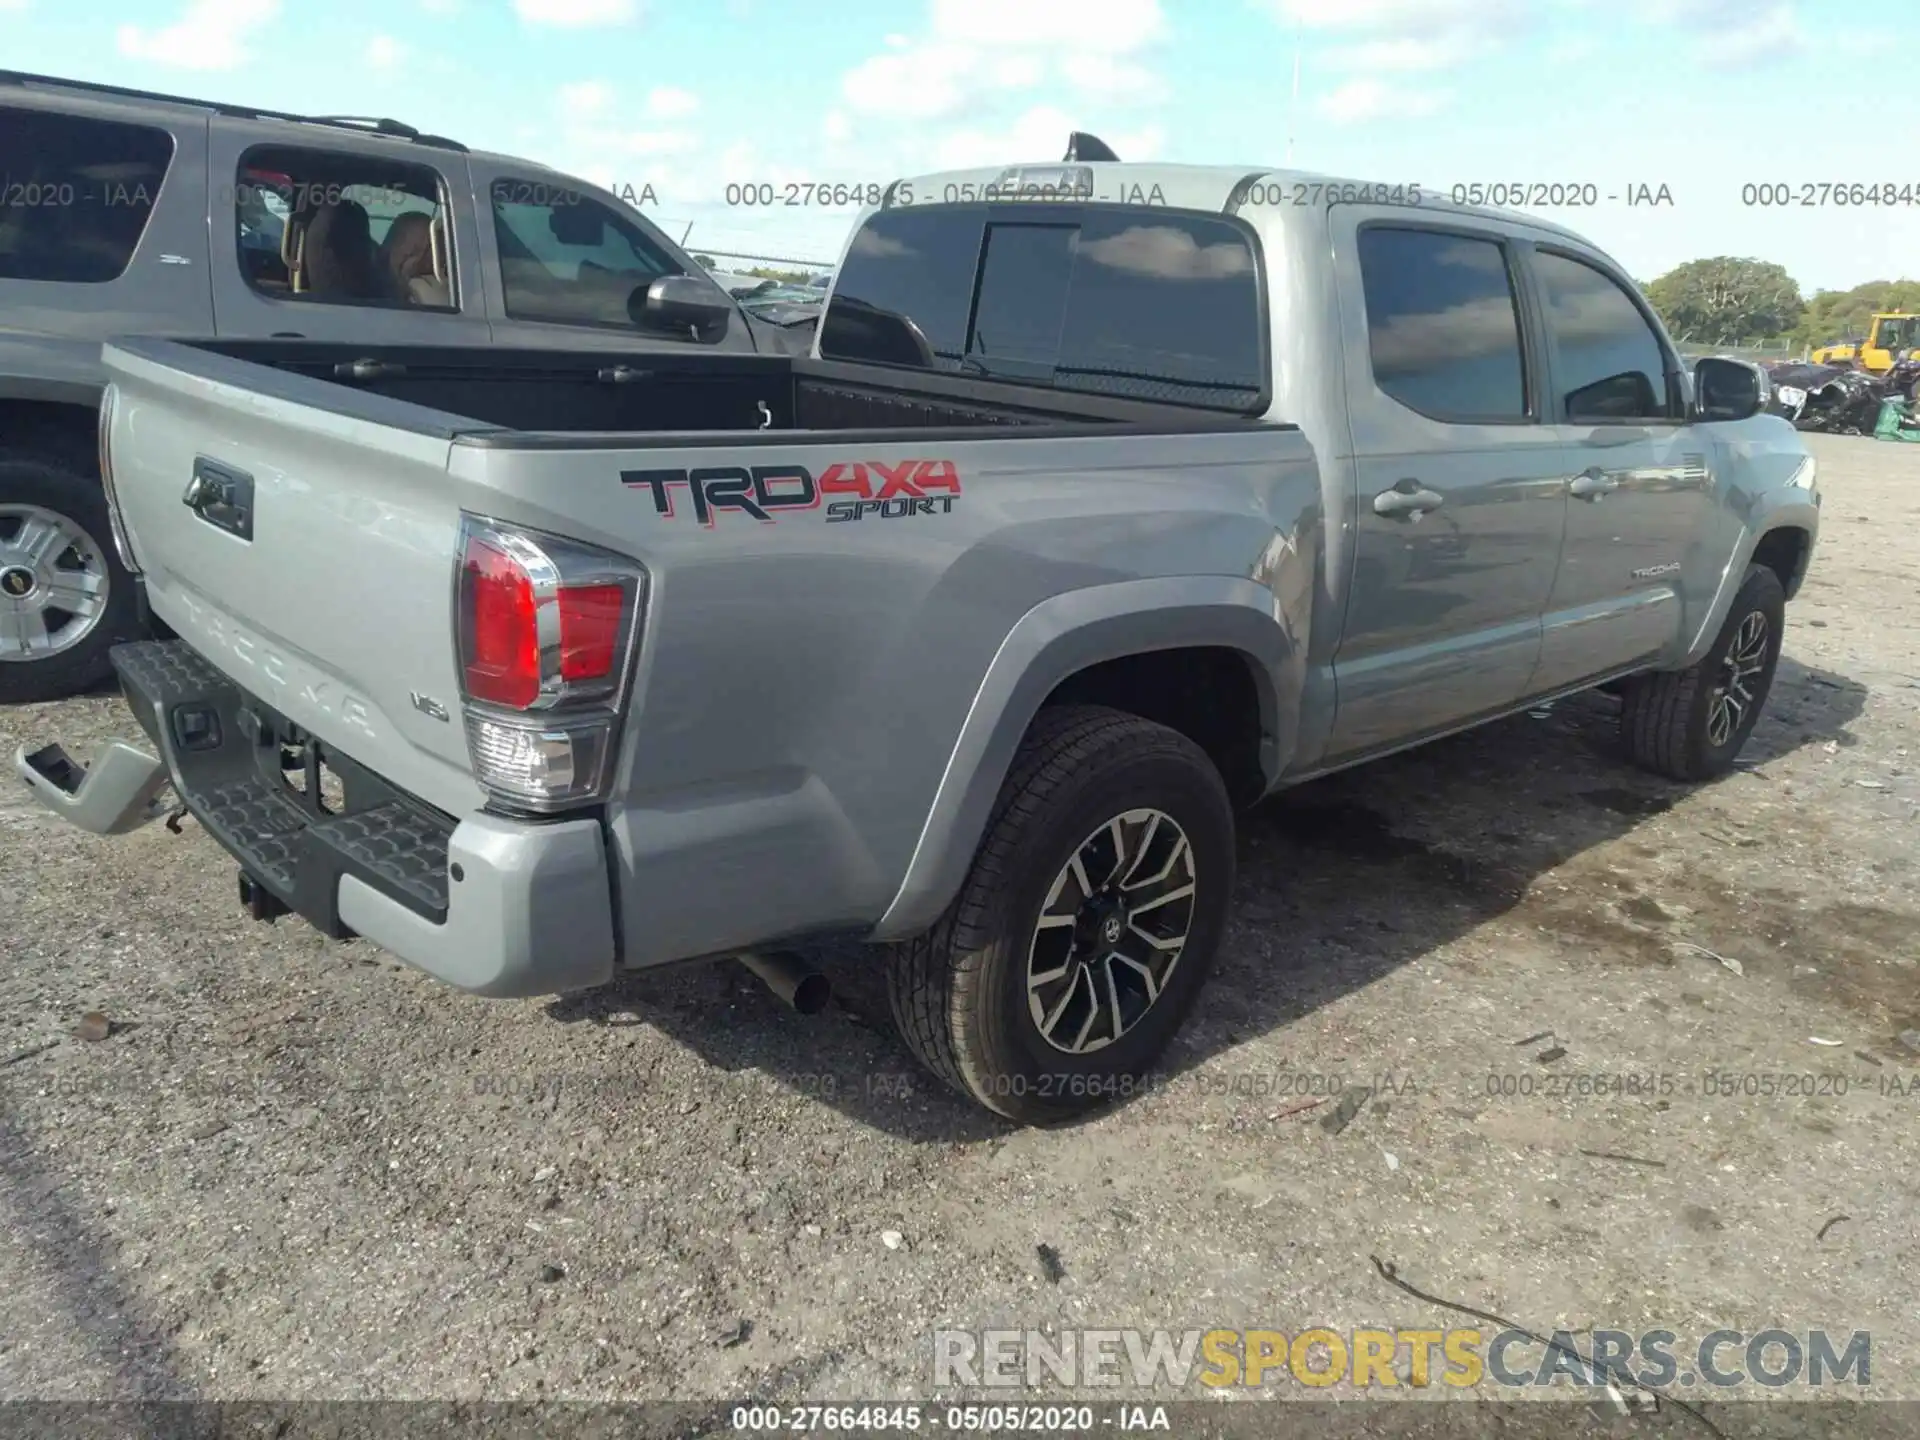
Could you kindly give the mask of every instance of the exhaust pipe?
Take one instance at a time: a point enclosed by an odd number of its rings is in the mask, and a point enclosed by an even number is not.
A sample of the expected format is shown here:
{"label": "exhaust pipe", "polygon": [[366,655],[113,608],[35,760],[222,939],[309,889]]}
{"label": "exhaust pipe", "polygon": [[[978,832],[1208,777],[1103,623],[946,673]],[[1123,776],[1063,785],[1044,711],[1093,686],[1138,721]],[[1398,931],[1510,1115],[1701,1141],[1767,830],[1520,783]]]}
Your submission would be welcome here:
{"label": "exhaust pipe", "polygon": [[766,984],[771,991],[796,1012],[805,1015],[819,1014],[831,999],[831,983],[824,974],[791,954],[747,952],[737,957],[742,964]]}

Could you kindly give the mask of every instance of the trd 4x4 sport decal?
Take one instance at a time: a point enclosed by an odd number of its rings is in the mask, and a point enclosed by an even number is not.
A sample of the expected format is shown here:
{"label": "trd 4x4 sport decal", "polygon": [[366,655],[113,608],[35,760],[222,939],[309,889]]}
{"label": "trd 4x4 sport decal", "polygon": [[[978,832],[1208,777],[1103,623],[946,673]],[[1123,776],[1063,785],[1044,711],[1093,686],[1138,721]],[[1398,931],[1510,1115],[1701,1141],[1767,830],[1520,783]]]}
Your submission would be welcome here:
{"label": "trd 4x4 sport decal", "polygon": [[676,493],[689,496],[694,519],[712,529],[721,510],[736,510],[764,523],[774,523],[785,512],[825,509],[827,523],[950,513],[963,488],[952,460],[911,459],[899,461],[834,462],[816,479],[808,469],[795,464],[622,471],[621,482],[630,488],[649,490],[658,516],[676,519]]}

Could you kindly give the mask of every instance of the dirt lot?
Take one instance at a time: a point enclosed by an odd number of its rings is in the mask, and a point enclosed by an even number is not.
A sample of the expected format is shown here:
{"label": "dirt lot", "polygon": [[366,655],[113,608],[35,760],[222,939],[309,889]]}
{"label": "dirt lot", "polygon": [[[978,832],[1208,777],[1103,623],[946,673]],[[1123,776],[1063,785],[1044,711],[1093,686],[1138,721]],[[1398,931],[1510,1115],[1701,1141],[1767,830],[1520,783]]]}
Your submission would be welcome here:
{"label": "dirt lot", "polygon": [[[1920,1054],[1898,1038],[1919,1026],[1920,449],[1816,437],[1826,500],[1821,552],[1790,620],[1786,660],[1741,774],[1692,794],[1631,771],[1613,755],[1614,701],[1593,695],[1296,792],[1246,824],[1237,917],[1222,964],[1160,1086],[1099,1120],[1052,1134],[1005,1129],[924,1081],[892,1035],[870,967],[840,958],[841,1007],[811,1021],[786,1012],[737,966],[664,972],[565,1003],[484,1001],[445,990],[369,948],[242,918],[231,864],[195,826],[99,842],[44,818],[20,789],[0,791],[0,1212],[0,1395],[16,1398],[874,1398],[927,1392],[934,1326],[1428,1326],[1460,1321],[1382,1282],[1374,1254],[1422,1289],[1536,1328],[1872,1330],[1874,1395],[1920,1398]],[[115,698],[0,712],[0,746],[62,738],[79,751],[132,726]],[[1295,1109],[1335,1080],[1374,1092],[1339,1134],[1323,1126],[1335,1103]],[[115,1022],[97,1043],[71,1034],[92,1009]],[[1830,1094],[1764,1094],[1808,1073]],[[1652,1077],[1641,1094],[1616,1093],[1611,1077]]]}

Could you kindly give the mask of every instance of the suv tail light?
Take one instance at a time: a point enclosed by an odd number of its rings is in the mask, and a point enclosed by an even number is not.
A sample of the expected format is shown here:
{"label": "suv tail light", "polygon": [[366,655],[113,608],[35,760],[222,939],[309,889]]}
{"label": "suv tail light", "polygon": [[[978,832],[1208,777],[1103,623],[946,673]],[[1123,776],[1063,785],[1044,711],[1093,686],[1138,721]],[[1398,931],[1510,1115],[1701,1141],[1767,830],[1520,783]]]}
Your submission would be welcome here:
{"label": "suv tail light", "polygon": [[601,799],[608,784],[647,595],[647,572],[637,562],[598,548],[463,514],[460,563],[456,580],[456,620],[465,728],[476,779],[503,807],[549,813]]}
{"label": "suv tail light", "polygon": [[131,576],[138,577],[143,573],[135,562],[129,539],[125,531],[113,479],[110,455],[110,438],[117,391],[110,384],[102,394],[98,412],[98,467],[107,505],[111,538],[122,565]]}

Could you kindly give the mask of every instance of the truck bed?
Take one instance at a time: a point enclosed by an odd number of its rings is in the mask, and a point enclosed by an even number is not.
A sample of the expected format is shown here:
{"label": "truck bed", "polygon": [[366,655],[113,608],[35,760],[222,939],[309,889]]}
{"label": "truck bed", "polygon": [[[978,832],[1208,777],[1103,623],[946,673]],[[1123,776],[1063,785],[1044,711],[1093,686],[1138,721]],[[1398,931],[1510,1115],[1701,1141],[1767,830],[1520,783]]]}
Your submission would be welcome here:
{"label": "truck bed", "polygon": [[[1258,422],[1137,400],[1066,393],[963,376],[798,357],[640,351],[565,352],[472,347],[389,346],[282,340],[189,340],[190,349],[403,402],[440,418],[417,414],[406,428],[449,435],[488,430],[514,432],[511,444],[523,449],[533,436],[571,447],[600,436],[712,432],[868,432],[973,433],[982,427],[1160,433],[1240,428]],[[283,397],[326,409],[325,393],[302,385]],[[234,372],[257,389],[264,383],[257,372]],[[120,348],[143,355],[142,341],[121,341]]]}
{"label": "truck bed", "polygon": [[[983,823],[993,788],[948,784],[951,768],[1001,762],[1052,685],[1121,644],[1238,644],[1293,693],[1302,653],[1274,622],[1279,592],[1310,584],[1323,497],[1315,454],[1298,428],[1175,407],[953,377],[774,357],[591,355],[281,343],[199,345],[140,338],[106,346],[108,482],[152,609],[188,649],[196,706],[206,783],[183,798],[268,892],[325,928],[337,923],[473,988],[555,984],[554,956],[481,979],[463,955],[534,912],[477,877],[512,872],[531,894],[564,891],[534,861],[570,835],[583,848],[566,863],[618,894],[618,953],[631,966],[723,953],[770,937],[921,924],[952,877],[912,865],[917,854],[964,863],[973,841],[948,842],[948,829]],[[476,772],[457,603],[464,528],[475,517],[642,566],[646,591],[617,740],[594,803],[536,823],[502,818]],[[214,763],[274,767],[281,742],[370,787],[384,818],[379,844],[413,857],[423,814],[468,882],[424,899],[396,883],[385,901],[335,875],[335,831],[280,796],[275,829]],[[991,729],[961,730],[986,692]],[[320,860],[288,868],[289,834]]]}

